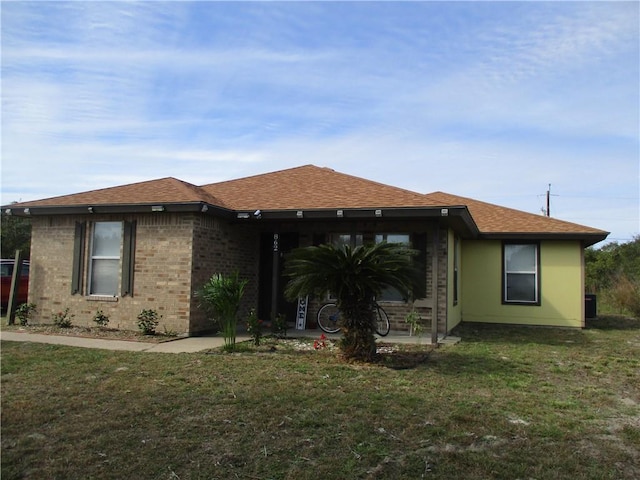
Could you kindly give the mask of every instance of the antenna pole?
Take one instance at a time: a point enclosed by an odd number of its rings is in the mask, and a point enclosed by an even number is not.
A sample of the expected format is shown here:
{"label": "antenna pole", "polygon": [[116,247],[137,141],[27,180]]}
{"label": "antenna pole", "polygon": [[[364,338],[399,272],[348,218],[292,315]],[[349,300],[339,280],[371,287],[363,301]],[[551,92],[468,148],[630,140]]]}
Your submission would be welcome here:
{"label": "antenna pole", "polygon": [[550,200],[551,184],[549,184],[546,196],[546,213],[547,217],[550,217]]}

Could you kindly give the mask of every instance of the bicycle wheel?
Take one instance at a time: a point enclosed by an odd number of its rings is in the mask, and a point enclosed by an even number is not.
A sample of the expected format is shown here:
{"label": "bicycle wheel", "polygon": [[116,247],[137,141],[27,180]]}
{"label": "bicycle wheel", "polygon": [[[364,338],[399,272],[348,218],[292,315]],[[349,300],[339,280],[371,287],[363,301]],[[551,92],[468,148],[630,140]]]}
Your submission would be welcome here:
{"label": "bicycle wheel", "polygon": [[321,307],[317,315],[317,321],[318,325],[324,332],[329,333],[336,333],[340,331],[340,327],[339,322],[340,313],[335,303],[328,303]]}
{"label": "bicycle wheel", "polygon": [[375,306],[376,313],[376,317],[375,330],[377,334],[381,336],[385,336],[389,334],[390,328],[390,324],[389,319],[385,311],[378,305]]}

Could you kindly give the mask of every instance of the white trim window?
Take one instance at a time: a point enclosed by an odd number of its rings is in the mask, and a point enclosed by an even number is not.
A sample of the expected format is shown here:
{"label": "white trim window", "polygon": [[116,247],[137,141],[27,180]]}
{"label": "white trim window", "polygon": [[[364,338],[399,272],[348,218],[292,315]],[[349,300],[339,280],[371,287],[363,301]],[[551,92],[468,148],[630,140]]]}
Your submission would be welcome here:
{"label": "white trim window", "polygon": [[540,305],[540,274],[539,276],[540,265],[539,244],[535,243],[505,243],[503,246],[503,303],[514,304],[519,304]]}
{"label": "white trim window", "polygon": [[110,296],[117,296],[120,276],[121,249],[123,236],[123,222],[97,222],[93,224],[93,230],[91,239],[89,273],[89,295]]}

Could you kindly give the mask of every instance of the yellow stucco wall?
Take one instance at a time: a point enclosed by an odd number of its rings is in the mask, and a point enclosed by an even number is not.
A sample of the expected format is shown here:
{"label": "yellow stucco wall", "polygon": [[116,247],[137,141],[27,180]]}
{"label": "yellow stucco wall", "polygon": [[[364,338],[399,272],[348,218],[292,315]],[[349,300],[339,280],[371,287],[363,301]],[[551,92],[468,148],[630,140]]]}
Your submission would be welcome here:
{"label": "yellow stucco wall", "polygon": [[462,321],[462,291],[461,287],[462,283],[461,273],[461,247],[462,241],[460,240],[457,245],[458,253],[458,299],[457,304],[454,300],[454,259],[455,261],[454,249],[456,248],[455,235],[453,231],[449,229],[447,241],[448,260],[447,275],[447,333]]}
{"label": "yellow stucco wall", "polygon": [[477,322],[578,327],[584,327],[583,253],[580,243],[576,241],[541,241],[540,252],[541,305],[502,305],[502,242],[489,240],[475,241],[463,241],[461,274],[462,278],[462,319],[466,322]]}

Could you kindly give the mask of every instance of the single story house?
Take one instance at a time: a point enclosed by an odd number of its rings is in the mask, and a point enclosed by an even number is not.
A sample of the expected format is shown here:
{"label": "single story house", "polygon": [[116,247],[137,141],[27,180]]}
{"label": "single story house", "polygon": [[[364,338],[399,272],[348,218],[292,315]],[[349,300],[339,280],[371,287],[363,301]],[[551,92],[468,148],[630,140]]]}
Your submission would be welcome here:
{"label": "single story house", "polygon": [[[424,283],[411,302],[391,290],[379,297],[392,322],[392,329],[407,330],[406,315],[414,310],[441,335],[445,335],[462,321],[574,327],[585,326],[584,286],[584,248],[605,239],[609,232],[440,192],[421,194],[311,165],[196,187],[173,177],[4,206],[2,214],[30,216],[32,224],[31,269],[28,300],[38,306],[35,322],[50,323],[54,314],[68,308],[76,324],[90,325],[98,308],[110,317],[110,326],[136,330],[136,316],[144,309],[153,309],[163,316],[159,328],[194,336],[213,328],[194,294],[213,274],[237,272],[248,281],[241,314],[254,308],[265,321],[284,314],[289,322],[296,322],[299,305],[286,302],[282,293],[286,280],[282,275],[284,256],[294,248],[328,242],[358,244],[383,241],[404,242],[421,251],[416,260],[424,273]],[[310,298],[306,307],[306,328],[314,328],[316,311],[326,298]]]}

